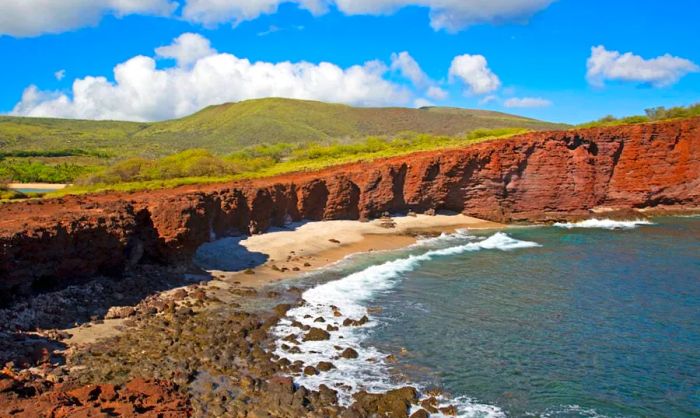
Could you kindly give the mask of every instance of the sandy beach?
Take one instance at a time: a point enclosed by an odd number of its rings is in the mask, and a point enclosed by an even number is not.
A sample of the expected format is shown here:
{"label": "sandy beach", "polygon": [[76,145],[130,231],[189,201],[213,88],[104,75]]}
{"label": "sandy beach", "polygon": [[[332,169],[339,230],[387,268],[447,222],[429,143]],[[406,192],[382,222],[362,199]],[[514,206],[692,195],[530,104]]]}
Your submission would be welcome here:
{"label": "sandy beach", "polygon": [[[224,302],[232,301],[231,289],[246,287],[258,289],[277,282],[297,277],[301,274],[324,268],[352,254],[398,249],[414,244],[421,234],[434,234],[462,229],[504,229],[506,225],[458,214],[453,215],[439,214],[434,216],[422,215],[390,218],[395,225],[392,229],[383,226],[389,219],[379,219],[368,222],[352,221],[325,221],[291,224],[284,228],[277,228],[261,235],[225,238],[203,245],[194,260],[209,275],[193,276],[194,282],[206,282],[204,288],[208,294]],[[71,348],[118,335],[124,321],[120,319],[109,319],[91,325],[88,329],[83,326],[67,329],[72,337],[64,342]],[[176,288],[160,293],[167,298],[182,288]]]}
{"label": "sandy beach", "polygon": [[43,183],[9,183],[7,186],[11,189],[15,190],[26,189],[51,190],[61,190],[67,187],[69,185],[65,184]]}
{"label": "sandy beach", "polygon": [[244,285],[257,287],[293,277],[298,274],[322,268],[353,254],[366,252],[399,249],[413,244],[420,235],[454,231],[458,229],[503,229],[506,225],[458,214],[453,215],[439,214],[434,216],[422,215],[377,219],[369,222],[351,221],[326,221],[291,224],[285,228],[280,228],[255,236],[226,238],[203,245],[195,258],[196,263],[216,277],[224,281],[234,280]]}

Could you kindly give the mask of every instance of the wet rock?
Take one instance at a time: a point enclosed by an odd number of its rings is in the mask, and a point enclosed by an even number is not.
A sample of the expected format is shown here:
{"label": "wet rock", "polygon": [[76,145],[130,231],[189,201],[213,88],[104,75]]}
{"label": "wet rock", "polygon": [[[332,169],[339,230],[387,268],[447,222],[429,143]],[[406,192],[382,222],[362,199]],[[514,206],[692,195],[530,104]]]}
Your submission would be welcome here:
{"label": "wet rock", "polygon": [[430,412],[431,413],[437,413],[439,412],[437,406],[438,408],[439,403],[435,397],[430,397],[420,402],[421,407]]}
{"label": "wet rock", "polygon": [[348,359],[355,359],[359,357],[359,355],[357,351],[351,348],[347,348],[339,355],[343,358]]}
{"label": "wet rock", "polygon": [[320,361],[316,367],[319,371],[326,372],[336,367],[330,362],[326,362],[322,361],[321,363]]}
{"label": "wet rock", "polygon": [[409,413],[411,405],[417,403],[417,392],[415,388],[408,387],[389,391],[384,394],[375,394],[362,391],[354,395],[355,402],[353,403],[352,408],[369,416],[375,415],[397,418],[409,418]]}
{"label": "wet rock", "polygon": [[439,410],[443,415],[452,416],[457,416],[458,410],[457,412],[457,408],[453,405],[450,405],[450,406],[439,408]]}
{"label": "wet rock", "polygon": [[330,332],[338,331],[340,329],[336,326],[334,326],[329,324],[328,326],[327,324],[326,330]]}
{"label": "wet rock", "polygon": [[343,322],[343,326],[360,326],[364,325],[369,322],[369,318],[365,315],[361,319],[357,320],[354,320],[350,318],[345,319]]}
{"label": "wet rock", "polygon": [[330,339],[330,334],[326,331],[319,328],[312,328],[303,336],[303,341],[322,341]]}
{"label": "wet rock", "polygon": [[312,366],[306,366],[303,371],[304,374],[308,376],[313,375],[317,375],[319,374],[318,370],[314,367]]}
{"label": "wet rock", "polygon": [[425,409],[421,409],[417,411],[410,415],[410,418],[428,418],[431,416],[430,415]]}

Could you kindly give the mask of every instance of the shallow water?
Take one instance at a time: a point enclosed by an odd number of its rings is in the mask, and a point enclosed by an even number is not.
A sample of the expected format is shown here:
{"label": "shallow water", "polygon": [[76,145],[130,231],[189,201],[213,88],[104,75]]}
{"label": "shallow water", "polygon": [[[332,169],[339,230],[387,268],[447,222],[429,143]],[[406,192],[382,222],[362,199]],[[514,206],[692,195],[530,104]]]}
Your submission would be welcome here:
{"label": "shallow water", "polygon": [[[378,390],[407,383],[396,379],[396,366],[382,361],[387,354],[400,352],[398,370],[420,387],[443,386],[459,404],[461,416],[700,416],[700,218],[668,218],[655,220],[653,225],[605,222],[507,230],[507,235],[500,233],[459,234],[428,240],[405,251],[359,256],[308,280],[319,284],[303,294],[309,305],[289,313],[312,326],[316,317],[332,318],[331,303],[339,307],[344,316],[330,321],[342,322],[345,317],[357,318],[370,306],[383,307],[364,328],[343,328],[328,342],[305,343],[297,357],[309,363],[334,354],[334,345],[357,347],[360,357],[354,360],[336,360],[337,370],[301,380],[311,387],[323,383]],[[283,336],[294,330],[283,323],[277,331]]]}

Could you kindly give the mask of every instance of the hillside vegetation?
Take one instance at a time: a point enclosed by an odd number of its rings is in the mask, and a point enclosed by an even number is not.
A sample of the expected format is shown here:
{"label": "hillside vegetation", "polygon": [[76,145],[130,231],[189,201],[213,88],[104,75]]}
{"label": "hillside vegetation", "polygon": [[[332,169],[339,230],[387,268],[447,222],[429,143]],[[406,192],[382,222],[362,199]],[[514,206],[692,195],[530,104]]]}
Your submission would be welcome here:
{"label": "hillside vegetation", "polygon": [[665,120],[687,118],[700,116],[700,103],[688,106],[681,106],[669,108],[659,107],[645,109],[645,115],[637,115],[620,118],[609,115],[595,121],[582,124],[576,127],[582,128],[606,126],[613,126],[646,123]]}
{"label": "hillside vegetation", "polygon": [[404,132],[426,133],[437,135],[463,135],[476,129],[521,128],[536,130],[562,129],[566,126],[491,111],[443,108],[410,109],[404,108],[358,108],[345,105],[287,99],[260,99],[209,107],[195,114],[181,119],[154,123],[143,123],[8,117],[0,117],[0,154],[18,151],[53,152],[71,150],[75,153],[99,153],[126,156],[159,157],[192,148],[206,149],[219,155],[235,152],[246,146],[264,144],[326,142],[332,140],[350,141],[376,135],[392,136]]}
{"label": "hillside vegetation", "polygon": [[77,178],[75,186],[50,194],[54,196],[110,190],[130,191],[145,189],[154,189],[187,184],[196,184],[265,177],[299,171],[314,170],[345,163],[371,160],[384,157],[398,156],[420,151],[461,147],[489,140],[502,139],[528,131],[516,128],[502,128],[493,130],[476,130],[464,136],[439,136],[427,134],[406,134],[393,137],[370,137],[350,144],[336,143],[327,145],[317,144],[281,144],[251,146],[225,156],[217,156],[204,149],[192,149],[156,159],[137,157],[122,160],[112,165]]}

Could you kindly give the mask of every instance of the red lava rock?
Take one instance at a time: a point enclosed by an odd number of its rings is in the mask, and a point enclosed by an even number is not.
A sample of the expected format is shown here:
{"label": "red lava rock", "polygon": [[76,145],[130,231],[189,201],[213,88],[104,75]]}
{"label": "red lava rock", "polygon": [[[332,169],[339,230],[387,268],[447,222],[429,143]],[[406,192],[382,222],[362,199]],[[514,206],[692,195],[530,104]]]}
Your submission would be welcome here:
{"label": "red lava rock", "polygon": [[457,149],[434,151],[333,167],[324,170],[228,184],[182,186],[178,188],[127,193],[119,192],[0,204],[0,295],[8,297],[11,291],[28,292],[34,280],[48,279],[60,283],[106,271],[117,273],[146,259],[170,262],[191,258],[197,248],[212,236],[235,230],[248,234],[262,233],[272,226],[283,226],[287,220],[373,219],[384,213],[452,211],[494,221],[544,221],[588,217],[596,206],[623,209],[697,209],[700,205],[700,117],[666,122],[552,132],[537,132]]}
{"label": "red lava rock", "polygon": [[[109,384],[99,385],[89,385],[72,389],[64,389],[59,385],[51,387],[42,392],[35,392],[33,396],[26,397],[7,392],[0,394],[0,416],[10,416],[15,411],[21,411],[20,416],[32,417],[37,416],[49,416],[57,418],[78,417],[127,416],[160,417],[182,417],[191,415],[192,409],[186,397],[179,393],[175,385],[164,381],[135,379],[121,387]],[[18,391],[26,393],[22,386],[28,382],[18,382]]]}

